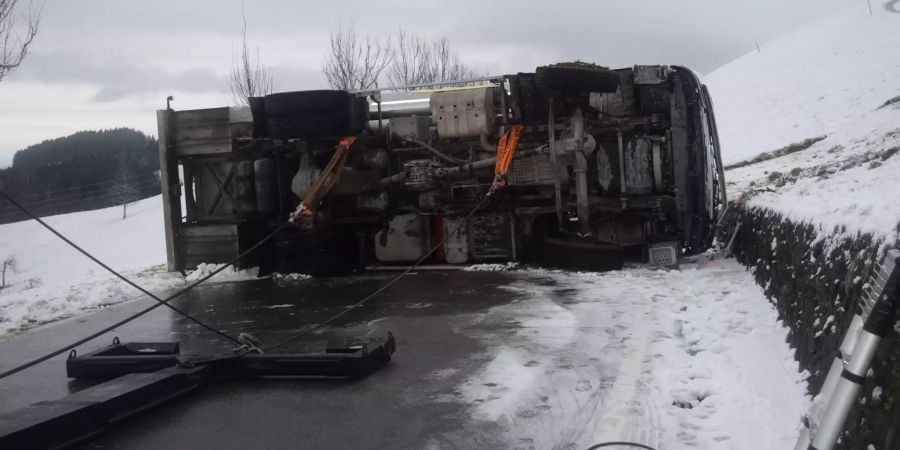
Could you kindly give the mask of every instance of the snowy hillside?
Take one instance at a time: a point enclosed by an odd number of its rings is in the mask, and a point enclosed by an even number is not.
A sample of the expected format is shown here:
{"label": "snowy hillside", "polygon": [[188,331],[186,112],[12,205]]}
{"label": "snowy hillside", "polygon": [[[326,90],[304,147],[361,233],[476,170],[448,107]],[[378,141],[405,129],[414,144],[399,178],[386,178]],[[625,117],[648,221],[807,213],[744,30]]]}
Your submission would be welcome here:
{"label": "snowy hillside", "polygon": [[[122,301],[134,294],[133,289],[111,279],[110,275],[35,222],[25,221],[0,226],[0,259],[15,257],[18,270],[7,274],[7,287],[0,292],[0,334],[26,326],[70,315],[84,309]],[[123,220],[121,207],[54,216],[44,219],[52,226],[109,265],[131,275],[165,263],[166,258],[160,197],[153,197],[130,206],[127,219]],[[147,283],[146,278],[138,283]]]}
{"label": "snowy hillside", "polygon": [[727,165],[809,138],[825,135],[872,111],[900,93],[900,15],[876,7],[872,17],[862,3],[851,8],[814,21],[773,42],[761,45],[761,52],[753,51],[707,75],[704,80],[711,92],[716,110],[724,159]]}
{"label": "snowy hillside", "polygon": [[793,220],[817,225],[823,238],[838,230],[840,234],[872,233],[887,243],[897,241],[900,206],[891,192],[896,192],[900,179],[900,15],[878,9],[871,17],[864,8],[854,8],[813,22],[796,31],[763,47],[761,53],[751,53],[712,73],[706,80],[713,94],[726,163],[737,166],[727,171],[728,191],[732,197],[743,195],[750,205],[768,208]]}
{"label": "snowy hillside", "polygon": [[[142,294],[111,275],[33,221],[0,225],[0,261],[14,256],[18,270],[7,272],[7,287],[0,291],[0,335],[72,315],[82,311],[121,302]],[[45,221],[83,248],[150,291],[156,293],[184,285],[186,280],[179,275],[165,272],[166,256],[161,198],[157,196],[137,202],[129,206],[127,219],[122,220],[122,207],[118,207],[47,217]],[[253,276],[252,272],[232,273],[225,271],[217,279],[225,280]],[[211,267],[202,267],[196,272],[188,275],[188,282],[208,272]]]}
{"label": "snowy hillside", "polygon": [[900,221],[900,207],[896,195],[900,182],[900,103],[864,115],[842,127],[829,130],[829,137],[804,150],[728,171],[726,177],[730,195],[748,194],[750,206],[766,207],[796,221],[816,224],[825,236],[839,228],[852,235],[858,232],[870,233],[889,242],[897,241]]}

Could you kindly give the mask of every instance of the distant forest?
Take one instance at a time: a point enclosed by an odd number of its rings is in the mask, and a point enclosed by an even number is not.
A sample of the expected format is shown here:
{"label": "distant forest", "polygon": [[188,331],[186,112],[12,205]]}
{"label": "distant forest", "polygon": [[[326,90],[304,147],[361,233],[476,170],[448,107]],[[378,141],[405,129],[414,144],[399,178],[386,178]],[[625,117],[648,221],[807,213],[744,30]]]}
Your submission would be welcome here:
{"label": "distant forest", "polygon": [[[107,207],[146,198],[161,193],[157,173],[159,167],[157,140],[129,127],[97,131],[81,131],[69,136],[44,141],[19,151],[14,155],[12,167],[0,170],[0,187],[40,216],[59,214]],[[27,218],[6,201],[0,200],[0,224],[23,220]]]}

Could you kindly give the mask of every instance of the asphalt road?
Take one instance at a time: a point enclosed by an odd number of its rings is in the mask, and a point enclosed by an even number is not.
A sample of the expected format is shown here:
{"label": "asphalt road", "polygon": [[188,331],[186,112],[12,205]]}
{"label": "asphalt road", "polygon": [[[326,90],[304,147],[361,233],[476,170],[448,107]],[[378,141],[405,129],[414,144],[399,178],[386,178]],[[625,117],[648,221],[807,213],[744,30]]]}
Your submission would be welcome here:
{"label": "asphalt road", "polygon": [[[491,360],[493,347],[512,344],[522,323],[495,317],[485,321],[491,308],[514,307],[524,293],[502,287],[517,281],[514,273],[486,272],[424,272],[410,275],[367,306],[351,312],[318,335],[285,350],[309,350],[322,347],[329,336],[381,336],[392,330],[398,339],[398,349],[392,361],[380,371],[361,381],[257,380],[224,383],[207,387],[133,419],[87,444],[85,448],[157,449],[162,448],[385,448],[408,449],[435,448],[519,448],[506,434],[512,425],[473,414],[473,401],[460,394],[459,386]],[[306,280],[278,286],[267,280],[204,286],[177,302],[180,307],[234,334],[248,330],[267,343],[286,337],[300,325],[318,322],[373,291],[394,274],[378,274],[361,277],[329,280]],[[147,306],[147,300],[138,300],[39,329],[0,343],[0,369],[5,369],[101,327],[105,323]],[[84,352],[105,346],[116,335],[123,341],[180,340],[183,352],[219,352],[227,348],[226,343],[162,307],[146,317],[79,349]],[[0,382],[0,412],[10,411],[38,401],[61,397],[87,385],[65,379],[64,358],[60,357]],[[522,449],[535,439],[521,436]],[[575,448],[571,443],[559,442],[558,448]],[[531,280],[546,285],[553,280]]]}

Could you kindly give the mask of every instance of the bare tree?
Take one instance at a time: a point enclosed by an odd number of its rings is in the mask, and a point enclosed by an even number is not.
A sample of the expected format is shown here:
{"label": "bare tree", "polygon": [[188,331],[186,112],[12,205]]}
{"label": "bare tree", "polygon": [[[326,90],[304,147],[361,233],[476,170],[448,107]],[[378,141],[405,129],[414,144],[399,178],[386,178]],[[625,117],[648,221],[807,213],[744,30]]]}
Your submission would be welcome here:
{"label": "bare tree", "polygon": [[7,287],[6,278],[7,272],[13,273],[17,271],[17,259],[13,256],[9,256],[0,263],[0,289]]}
{"label": "bare tree", "polygon": [[233,100],[238,105],[248,105],[248,97],[255,97],[267,95],[277,90],[277,81],[272,70],[260,62],[259,47],[255,48],[255,54],[250,51],[247,42],[247,23],[242,2],[242,18],[243,22],[241,51],[233,54],[233,66],[228,81]]}
{"label": "bare tree", "polygon": [[408,33],[402,29],[398,29],[396,45],[393,49],[393,57],[387,76],[392,86],[424,83],[433,81],[431,68],[433,59],[432,45],[420,35]]}
{"label": "bare tree", "polygon": [[434,81],[446,81],[461,80],[473,78],[483,75],[462,62],[459,54],[451,49],[449,41],[445,36],[434,42],[435,56],[433,65]]}
{"label": "bare tree", "polygon": [[462,62],[458,53],[452,50],[448,39],[444,37],[432,41],[417,34],[411,34],[401,29],[397,32],[397,43],[393,50],[393,56],[388,75],[389,82],[395,86],[436,82],[462,80],[478,77],[480,74]]}
{"label": "bare tree", "polygon": [[120,160],[119,168],[114,179],[113,196],[117,204],[121,204],[123,208],[123,221],[127,216],[127,205],[137,200],[138,194],[130,166],[128,163],[127,158],[123,156]]}
{"label": "bare tree", "polygon": [[391,44],[390,37],[382,41],[368,35],[362,36],[358,35],[354,21],[338,24],[337,30],[331,32],[330,39],[330,46],[322,69],[331,88],[344,90],[367,89],[378,86],[381,74],[390,63],[392,58]]}
{"label": "bare tree", "polygon": [[0,0],[0,81],[22,64],[29,52],[29,48],[37,34],[41,18],[42,6],[36,6],[31,3],[26,14],[17,14],[17,8],[18,0]]}

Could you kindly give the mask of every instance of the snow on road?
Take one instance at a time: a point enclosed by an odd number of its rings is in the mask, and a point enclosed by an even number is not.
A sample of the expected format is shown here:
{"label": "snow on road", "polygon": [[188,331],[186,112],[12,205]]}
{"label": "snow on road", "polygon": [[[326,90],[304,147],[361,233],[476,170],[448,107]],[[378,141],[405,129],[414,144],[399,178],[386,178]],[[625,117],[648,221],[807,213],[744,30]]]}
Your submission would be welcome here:
{"label": "snow on road", "polygon": [[792,448],[802,416],[809,406],[805,379],[786,341],[788,330],[777,320],[777,314],[747,271],[733,260],[711,260],[669,271],[641,268],[598,274],[529,270],[515,272],[520,281],[509,287],[524,296],[516,303],[491,309],[474,327],[457,331],[490,341],[500,340],[508,344],[473,357],[486,360],[481,370],[457,387],[459,399],[475,406],[474,419],[496,422],[510,447],[544,449],[585,448],[600,442],[625,440],[646,444],[658,449],[698,448],[759,449]]}

